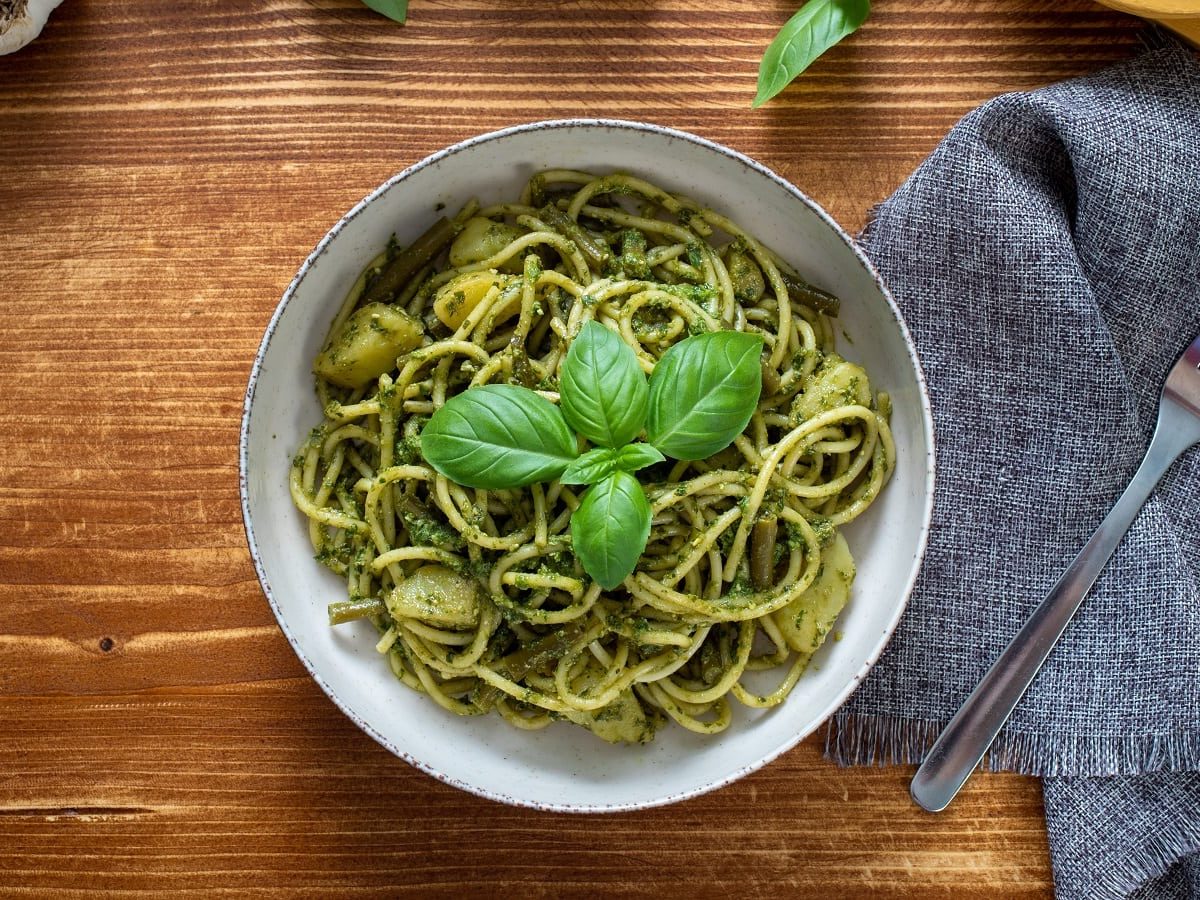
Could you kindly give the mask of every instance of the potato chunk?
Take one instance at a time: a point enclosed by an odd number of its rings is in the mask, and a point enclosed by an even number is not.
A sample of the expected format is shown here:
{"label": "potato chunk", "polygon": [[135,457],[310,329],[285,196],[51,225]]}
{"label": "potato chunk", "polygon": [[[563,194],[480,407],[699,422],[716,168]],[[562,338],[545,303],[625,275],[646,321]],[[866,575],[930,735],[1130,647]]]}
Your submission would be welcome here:
{"label": "potato chunk", "polygon": [[812,654],[821,646],[839,614],[848,601],[856,570],[854,562],[845,539],[838,532],[823,553],[822,564],[817,578],[802,594],[786,606],[772,614],[788,646],[793,650],[803,654]]}
{"label": "potato chunk", "polygon": [[736,297],[743,302],[756,303],[761,299],[765,291],[765,281],[762,271],[750,255],[738,249],[731,248],[726,257],[725,263]]}
{"label": "potato chunk", "polygon": [[423,330],[420,323],[402,311],[381,303],[369,303],[357,310],[348,318],[341,332],[324,351],[319,354],[314,363],[314,373],[332,383],[349,388],[362,387],[394,367],[400,354],[420,346],[423,339]]}
{"label": "potato chunk", "polygon": [[[438,318],[451,329],[457,329],[477,306],[486,299],[493,290],[502,291],[515,281],[511,276],[499,274],[495,269],[462,274],[438,289],[434,302],[434,311]],[[520,292],[514,292],[511,297],[505,299],[498,315],[498,321],[515,314],[520,308]]]}
{"label": "potato chunk", "polygon": [[799,424],[824,412],[839,406],[856,405],[871,407],[871,394],[869,380],[864,368],[846,361],[836,354],[827,355],[815,373],[813,379],[802,393],[794,399],[791,410],[791,419],[794,424]]}
{"label": "potato chunk", "polygon": [[469,628],[477,626],[480,616],[479,587],[476,581],[440,565],[428,565],[420,568],[393,588],[385,600],[387,607],[393,618],[415,618],[434,626],[457,628]]}
{"label": "potato chunk", "polygon": [[592,731],[596,736],[610,743],[646,743],[653,738],[657,723],[645,711],[631,689],[626,689],[606,706],[594,711],[567,711],[565,715],[567,719]]}
{"label": "potato chunk", "polygon": [[468,221],[451,245],[449,252],[449,263],[455,267],[462,267],[489,259],[527,232],[514,226],[480,217],[474,217]]}

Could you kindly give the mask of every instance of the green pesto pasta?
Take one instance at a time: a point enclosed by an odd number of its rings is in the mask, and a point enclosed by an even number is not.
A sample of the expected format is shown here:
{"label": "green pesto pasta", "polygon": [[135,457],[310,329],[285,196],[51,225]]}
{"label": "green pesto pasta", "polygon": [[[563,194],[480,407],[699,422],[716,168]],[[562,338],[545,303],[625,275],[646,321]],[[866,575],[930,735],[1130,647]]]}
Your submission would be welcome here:
{"label": "green pesto pasta", "polygon": [[[517,728],[534,729],[565,719],[613,742],[645,742],[669,719],[696,733],[717,734],[731,723],[731,700],[762,709],[785,701],[848,600],[856,566],[839,527],[863,513],[884,487],[895,465],[888,395],[873,392],[866,371],[836,354],[830,317],[838,299],[811,285],[756,238],[718,213],[630,175],[551,170],[533,176],[518,199],[484,208],[473,202],[405,248],[390,246],[362,273],[339,310],[314,368],[324,418],[294,456],[289,483],[295,504],[306,517],[317,560],[345,580],[348,598],[330,606],[331,623],[368,618],[380,632],[377,647],[399,680],[460,716],[496,712]],[[520,384],[557,403],[560,368],[572,338],[591,320],[620,334],[648,374],[670,346],[695,333],[733,329],[762,335],[762,393],[748,425],[729,447],[702,461],[662,461],[637,474],[652,505],[650,540],[633,573],[615,590],[605,591],[587,576],[572,550],[570,519],[583,488],[552,482],[489,492],[452,483],[421,456],[420,429],[448,399],[475,385]],[[776,672],[774,687],[762,694],[747,686],[746,674],[758,669]]]}

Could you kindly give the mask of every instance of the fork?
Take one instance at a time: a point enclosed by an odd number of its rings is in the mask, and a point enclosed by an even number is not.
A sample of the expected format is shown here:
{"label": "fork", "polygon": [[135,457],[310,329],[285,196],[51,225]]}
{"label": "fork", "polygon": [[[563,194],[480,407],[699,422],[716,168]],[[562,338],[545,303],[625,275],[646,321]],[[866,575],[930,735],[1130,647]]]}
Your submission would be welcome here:
{"label": "fork", "polygon": [[911,795],[919,806],[934,813],[945,809],[974,771],[1050,653],[1149,496],[1169,467],[1187,448],[1200,441],[1200,339],[1199,335],[1170,369],[1160,399],[1156,429],[1141,464],[1127,488],[1053,588],[995,662],[940,735],[911,782]]}

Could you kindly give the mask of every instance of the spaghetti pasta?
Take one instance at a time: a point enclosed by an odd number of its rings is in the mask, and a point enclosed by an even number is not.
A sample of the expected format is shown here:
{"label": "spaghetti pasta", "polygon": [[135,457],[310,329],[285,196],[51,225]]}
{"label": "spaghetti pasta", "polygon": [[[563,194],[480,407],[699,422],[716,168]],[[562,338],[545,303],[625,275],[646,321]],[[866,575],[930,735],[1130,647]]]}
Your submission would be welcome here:
{"label": "spaghetti pasta", "polygon": [[[400,681],[458,715],[496,712],[517,728],[535,729],[564,718],[610,741],[644,742],[669,718],[692,731],[712,735],[731,724],[731,699],[756,708],[776,706],[793,690],[848,598],[855,565],[839,527],[860,515],[879,494],[895,466],[888,395],[872,392],[866,371],[836,354],[830,317],[838,300],[811,285],[756,238],[720,214],[628,174],[595,175],[565,169],[541,172],[530,180],[518,200],[482,208],[473,202],[404,249],[392,245],[370,264],[345,298],[314,368],[324,417],[293,458],[289,484],[319,561],[346,581],[348,599],[330,605],[331,623],[369,618],[381,633],[377,646]],[[582,488],[553,481],[510,490],[471,489],[449,481],[421,457],[420,428],[448,399],[475,385],[520,384],[557,403],[560,368],[572,339],[591,320],[621,335],[648,374],[669,348],[694,333],[733,329],[762,335],[762,392],[748,425],[729,447],[702,461],[665,460],[638,473],[651,507],[651,537],[634,571],[616,590],[605,591],[586,574],[572,550],[570,521]],[[775,669],[776,685],[765,693],[750,689],[747,672]]]}

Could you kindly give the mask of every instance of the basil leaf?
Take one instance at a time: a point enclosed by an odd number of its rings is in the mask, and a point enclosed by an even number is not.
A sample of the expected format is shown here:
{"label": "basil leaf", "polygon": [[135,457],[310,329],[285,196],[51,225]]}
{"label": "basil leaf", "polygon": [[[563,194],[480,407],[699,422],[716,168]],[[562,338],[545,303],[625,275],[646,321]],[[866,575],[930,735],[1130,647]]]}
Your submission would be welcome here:
{"label": "basil leaf", "polygon": [[363,3],[371,9],[398,22],[403,24],[406,20],[408,0],[362,0]]}
{"label": "basil leaf", "polygon": [[564,484],[592,484],[604,478],[613,472],[617,466],[617,452],[609,448],[596,448],[588,451],[571,462],[557,480]]}
{"label": "basil leaf", "polygon": [[626,472],[633,473],[647,466],[664,461],[665,457],[658,449],[646,443],[632,443],[615,452],[614,461],[617,468]]}
{"label": "basil leaf", "polygon": [[751,107],[757,108],[780,92],[823,53],[860,27],[866,19],[870,10],[869,0],[809,0],[784,25],[765,52],[760,64],[757,93]]}
{"label": "basil leaf", "polygon": [[648,442],[667,455],[678,460],[696,460],[708,457],[727,446],[746,426],[759,399],[762,375],[759,358],[763,340],[760,336],[734,331],[717,331],[690,337],[672,346],[660,360],[650,378],[650,395],[647,425]]}
{"label": "basil leaf", "polygon": [[560,379],[560,401],[563,414],[572,428],[598,446],[614,448],[627,444],[639,434],[644,426],[648,399],[647,381],[634,352],[619,336],[599,323],[589,320],[575,338],[562,364]]}
{"label": "basil leaf", "polygon": [[571,530],[574,552],[588,574],[607,591],[616,588],[633,571],[647,543],[651,524],[651,510],[643,490],[636,478],[626,472],[616,471],[586,491],[579,506],[571,516]]}
{"label": "basil leaf", "polygon": [[433,468],[453,481],[466,486],[488,489],[514,488],[557,478],[577,455],[577,443],[557,407],[531,390],[513,385],[496,384],[472,388],[449,399],[427,422],[420,435],[421,454]]}

